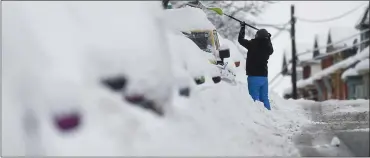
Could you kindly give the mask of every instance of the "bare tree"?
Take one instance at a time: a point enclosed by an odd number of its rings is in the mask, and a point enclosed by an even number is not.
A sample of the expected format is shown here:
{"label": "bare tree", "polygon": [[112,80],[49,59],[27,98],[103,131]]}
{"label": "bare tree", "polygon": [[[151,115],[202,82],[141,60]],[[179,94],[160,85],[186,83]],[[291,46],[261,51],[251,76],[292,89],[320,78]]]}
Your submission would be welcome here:
{"label": "bare tree", "polygon": [[[256,24],[256,20],[259,14],[262,13],[267,5],[275,2],[271,1],[202,1],[202,4],[209,7],[218,7],[222,9],[224,13],[225,13],[252,25]],[[209,20],[214,24],[218,31],[223,37],[234,41],[237,37],[240,29],[240,23],[226,16],[219,15],[214,12],[209,10],[205,10]],[[174,8],[182,6],[188,2],[184,1],[171,1],[174,7]],[[246,31],[246,35],[252,36],[255,31],[247,26]]]}

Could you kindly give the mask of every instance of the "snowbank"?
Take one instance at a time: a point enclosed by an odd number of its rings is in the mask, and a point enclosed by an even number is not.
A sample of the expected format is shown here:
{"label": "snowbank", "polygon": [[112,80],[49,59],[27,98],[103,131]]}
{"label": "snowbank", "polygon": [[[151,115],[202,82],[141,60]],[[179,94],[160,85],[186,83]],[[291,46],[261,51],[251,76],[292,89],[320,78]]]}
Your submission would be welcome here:
{"label": "snowbank", "polygon": [[[155,147],[166,147],[168,155],[179,155],[216,156],[225,155],[232,156],[285,155],[296,155],[297,151],[289,140],[294,133],[308,120],[303,116],[299,106],[287,102],[279,97],[275,94],[271,94],[272,106],[274,112],[266,111],[261,103],[254,103],[249,96],[247,86],[230,86],[223,82],[214,86],[200,89],[188,103],[177,101],[176,108],[178,108],[173,118],[177,122],[168,120],[173,126],[176,134],[169,138],[168,136],[159,140],[177,140],[181,138],[175,145],[165,145],[166,141],[162,141],[162,144],[151,145]],[[185,148],[179,149],[177,144],[180,144]],[[216,92],[229,92],[227,93],[214,93]],[[145,148],[141,150],[148,152]],[[226,146],[231,148],[224,148]]]}
{"label": "snowbank", "polygon": [[316,101],[302,99],[294,100],[290,99],[291,102],[297,104],[305,106],[311,106],[315,104],[319,104],[321,107],[322,112],[324,115],[331,114],[345,113],[360,112],[369,112],[369,100],[362,99],[352,100],[328,100],[320,102],[316,102]]}
{"label": "snowbank", "polygon": [[217,76],[221,75],[218,73],[217,75],[217,68],[208,61],[208,57],[206,57],[209,53],[202,50],[190,39],[179,33],[177,34],[173,33],[169,33],[169,43],[171,51],[178,59],[179,60],[183,60],[177,64],[184,63],[182,67],[184,67],[189,74],[190,72],[191,77],[198,77],[206,75],[212,76]]}
{"label": "snowbank", "polygon": [[330,114],[339,113],[358,112],[369,112],[369,100],[359,99],[357,100],[329,100],[322,102],[321,101],[322,109],[323,113],[325,114],[332,113]]}
{"label": "snowbank", "polygon": [[164,16],[166,24],[173,29],[180,31],[201,30],[212,30],[216,29],[214,25],[208,20],[206,15],[201,9],[197,8],[189,7],[188,6],[183,8],[170,9],[166,10]]}
{"label": "snowbank", "polygon": [[[4,2],[2,12],[3,22],[3,82],[5,93],[8,93],[2,101],[2,105],[13,111],[12,115],[3,115],[2,125],[6,138],[3,142],[2,150],[4,155],[80,155],[106,155],[117,156],[129,153],[130,149],[123,147],[133,135],[130,131],[135,131],[135,127],[141,125],[135,118],[142,118],[137,113],[148,116],[148,111],[121,100],[123,93],[114,93],[99,83],[102,79],[119,75],[126,76],[129,82],[126,87],[125,95],[141,92],[161,106],[167,106],[166,102],[171,99],[171,75],[169,55],[165,48],[161,22],[158,16],[162,10],[160,2],[92,2],[88,4],[84,2]],[[78,126],[77,130],[70,133],[64,133],[54,124],[55,118],[72,112],[81,114],[82,125]],[[23,131],[23,125],[27,125]]]}
{"label": "snowbank", "polygon": [[[212,86],[197,86],[194,96],[186,99],[173,95],[173,69],[182,70],[182,63],[191,61],[171,57],[171,53],[186,58],[190,53],[168,52],[172,51],[182,51],[178,45],[171,43],[171,39],[180,40],[191,53],[195,53],[195,44],[181,36],[173,35],[167,37],[160,16],[163,12],[159,2],[100,2],[45,2],[4,2],[3,13],[3,88],[2,104],[7,113],[2,112],[3,143],[2,147],[3,155],[97,156],[295,156],[299,155],[291,140],[292,134],[299,132],[299,128],[307,122],[300,107],[282,99],[275,94],[271,93],[272,111],[266,110],[260,102],[253,102],[248,93],[247,84],[242,84],[235,86],[222,82]],[[165,117],[160,117],[121,98],[137,93],[141,93],[156,105],[165,108]],[[81,123],[74,130],[66,132],[60,129],[53,118],[63,116],[72,112],[80,113]],[[102,79],[118,77],[124,76],[127,80],[121,91],[116,92],[101,84]],[[173,59],[181,62],[172,69]],[[197,62],[188,66],[199,66]],[[206,59],[196,56],[201,60]]]}

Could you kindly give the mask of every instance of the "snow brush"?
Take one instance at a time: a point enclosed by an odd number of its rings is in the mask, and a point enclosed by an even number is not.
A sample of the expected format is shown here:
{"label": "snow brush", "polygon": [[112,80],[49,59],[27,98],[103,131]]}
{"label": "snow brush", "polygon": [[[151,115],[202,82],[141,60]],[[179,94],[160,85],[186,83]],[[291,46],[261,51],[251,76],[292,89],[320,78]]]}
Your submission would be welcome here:
{"label": "snow brush", "polygon": [[235,17],[229,15],[224,13],[223,12],[221,8],[215,8],[211,7],[209,8],[205,8],[207,9],[215,12],[220,15],[224,15],[228,17],[241,23],[243,23],[248,26],[256,30],[260,30],[259,29],[253,26],[246,23],[245,22],[235,18]]}
{"label": "snow brush", "polygon": [[232,19],[244,24],[258,31],[259,29],[253,26],[246,23],[245,22],[235,18],[227,14],[223,13],[223,10],[221,8],[213,7],[207,7],[203,5],[200,1],[195,1],[193,2],[188,2],[186,5],[197,8],[203,9],[207,9],[215,12],[220,15],[225,15]]}

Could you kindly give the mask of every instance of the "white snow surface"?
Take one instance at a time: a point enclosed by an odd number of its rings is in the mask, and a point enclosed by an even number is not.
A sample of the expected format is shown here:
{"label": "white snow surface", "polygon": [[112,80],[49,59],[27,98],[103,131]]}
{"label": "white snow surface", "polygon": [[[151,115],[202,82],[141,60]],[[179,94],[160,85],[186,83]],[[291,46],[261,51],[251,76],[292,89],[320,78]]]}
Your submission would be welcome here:
{"label": "white snow surface", "polygon": [[[181,60],[176,57],[188,57],[181,53],[169,52],[180,49],[169,40],[176,39],[191,51],[193,44],[163,28],[163,12],[160,2],[133,2],[125,1],[105,2],[101,1],[89,2],[2,2],[3,33],[2,106],[2,154],[8,156],[22,155],[61,156],[299,156],[298,152],[290,140],[293,134],[299,132],[299,128],[308,122],[301,107],[292,102],[284,100],[274,93],[270,94],[272,111],[266,110],[260,102],[253,102],[249,95],[245,81],[235,86],[223,82],[216,84],[195,87],[192,97],[186,99],[173,94],[174,78],[187,76],[185,70],[176,61],[186,64],[187,60]],[[82,113],[82,124],[75,131],[62,133],[54,126],[52,117],[73,111]],[[147,110],[138,107],[123,100],[123,96],[138,93],[143,94],[165,109],[165,117],[158,117]],[[123,75],[129,80],[124,92],[113,92],[100,84],[101,79]],[[245,76],[243,71],[239,70],[240,76]],[[25,124],[30,121],[36,124]],[[183,71],[176,74],[176,70]],[[191,66],[198,64],[194,62]]]}
{"label": "white snow surface", "polygon": [[240,61],[244,60],[244,58],[242,54],[239,50],[235,44],[235,43],[228,39],[223,38],[220,34],[218,37],[219,37],[220,43],[222,45],[227,45],[230,50],[230,57],[233,62],[236,61]]}
{"label": "white snow surface", "polygon": [[341,78],[343,80],[344,80],[348,77],[353,76],[358,76],[359,75],[355,68],[350,68],[348,69],[344,72],[342,73]]}
{"label": "white snow surface", "polygon": [[206,75],[211,77],[216,76],[220,76],[220,74],[217,70],[217,67],[209,62],[207,55],[207,54],[211,54],[202,50],[190,39],[188,38],[184,35],[179,32],[177,33],[169,32],[168,35],[169,33],[168,42],[169,40],[170,49],[173,54],[173,56],[177,56],[177,60],[182,60],[180,63],[180,61],[176,63],[175,61],[175,64],[183,63],[182,67],[189,73],[191,77],[198,77]]}
{"label": "white snow surface", "polygon": [[168,26],[178,31],[182,31],[201,30],[212,30],[216,29],[214,25],[208,20],[206,15],[203,10],[187,6],[183,8],[170,9],[166,10],[164,14],[165,21]]}
{"label": "white snow surface", "polygon": [[334,136],[331,141],[331,145],[334,146],[339,146],[340,144],[341,143],[339,138],[335,136]]}
{"label": "white snow surface", "polygon": [[369,100],[359,99],[355,100],[329,100],[322,102],[321,103],[322,107],[322,111],[324,114],[329,113],[333,114],[335,113],[339,113],[358,112],[364,112],[369,111]]}
{"label": "white snow surface", "polygon": [[358,72],[366,70],[369,70],[369,61],[370,63],[369,58],[362,60],[358,63],[356,65],[354,69]]}

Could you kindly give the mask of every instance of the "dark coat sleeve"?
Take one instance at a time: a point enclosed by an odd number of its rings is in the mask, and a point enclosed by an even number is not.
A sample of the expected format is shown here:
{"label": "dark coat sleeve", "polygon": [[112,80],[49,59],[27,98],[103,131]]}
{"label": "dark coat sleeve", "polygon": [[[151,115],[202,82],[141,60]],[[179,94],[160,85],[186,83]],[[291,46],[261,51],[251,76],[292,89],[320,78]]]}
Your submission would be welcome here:
{"label": "dark coat sleeve", "polygon": [[271,55],[272,55],[272,54],[274,51],[273,46],[271,40],[269,40],[268,45],[268,54]]}
{"label": "dark coat sleeve", "polygon": [[242,26],[239,33],[238,40],[239,44],[246,48],[247,49],[249,49],[250,41],[243,38],[245,38],[245,26]]}

